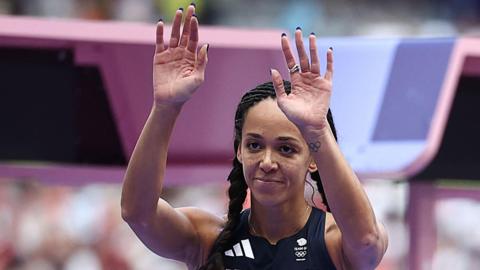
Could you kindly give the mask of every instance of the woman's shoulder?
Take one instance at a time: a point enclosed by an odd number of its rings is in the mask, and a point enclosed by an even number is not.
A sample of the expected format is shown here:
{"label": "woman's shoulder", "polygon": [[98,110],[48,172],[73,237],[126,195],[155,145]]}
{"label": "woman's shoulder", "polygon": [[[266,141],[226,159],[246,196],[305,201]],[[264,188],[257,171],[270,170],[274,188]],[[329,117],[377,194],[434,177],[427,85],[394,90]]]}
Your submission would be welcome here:
{"label": "woman's shoulder", "polygon": [[180,211],[186,216],[193,226],[196,232],[198,239],[200,243],[200,249],[197,254],[196,259],[192,259],[197,263],[192,263],[195,265],[199,265],[204,262],[208,255],[215,241],[222,230],[225,224],[225,220],[221,217],[205,210],[200,208],[194,207],[184,207],[180,208],[176,208]]}

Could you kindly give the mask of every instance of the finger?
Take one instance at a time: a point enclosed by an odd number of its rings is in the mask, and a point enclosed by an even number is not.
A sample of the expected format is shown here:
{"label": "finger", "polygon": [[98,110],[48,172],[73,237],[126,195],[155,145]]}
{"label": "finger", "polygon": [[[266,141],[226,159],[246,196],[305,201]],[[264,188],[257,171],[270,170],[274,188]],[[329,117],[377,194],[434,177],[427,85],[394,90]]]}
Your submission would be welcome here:
{"label": "finger", "polygon": [[183,9],[181,8],[177,10],[173,21],[171,32],[171,37],[169,42],[169,46],[170,48],[174,48],[178,46],[178,44],[180,36],[180,29],[182,18]]}
{"label": "finger", "polygon": [[280,73],[276,70],[275,69],[271,69],[271,73],[272,81],[276,94],[277,98],[281,98],[285,96],[287,96],[284,85],[283,80]]}
{"label": "finger", "polygon": [[189,5],[191,6],[188,6],[186,15],[185,20],[183,25],[183,29],[179,44],[179,47],[181,47],[185,48],[187,45],[189,39],[190,33],[190,22],[195,9],[193,5]]}
{"label": "finger", "polygon": [[334,48],[330,47],[327,52],[327,67],[326,72],[324,76],[327,80],[331,81],[333,76],[333,49]]}
{"label": "finger", "polygon": [[165,48],[164,45],[163,35],[164,29],[164,24],[162,20],[159,20],[156,27],[156,40],[155,53],[159,53],[163,52]]}
{"label": "finger", "polygon": [[310,71],[310,67],[308,57],[305,49],[304,46],[302,38],[302,32],[300,27],[297,27],[296,31],[295,32],[295,39],[297,50],[299,57],[301,72],[306,72]]}
{"label": "finger", "polygon": [[291,69],[295,64],[295,60],[292,52],[290,46],[288,39],[285,33],[283,33],[281,39],[281,44],[283,53],[285,57],[286,63],[288,68]]}
{"label": "finger", "polygon": [[196,53],[197,48],[198,44],[199,37],[198,32],[198,21],[196,16],[194,14],[193,16],[190,23],[190,35],[189,37],[187,49],[191,52]]}
{"label": "finger", "polygon": [[312,32],[309,37],[309,45],[311,64],[311,72],[315,74],[320,74],[320,67],[318,55],[317,53],[316,40],[315,34]]}
{"label": "finger", "polygon": [[208,62],[208,54],[209,44],[204,44],[200,49],[198,53],[195,69],[198,74],[203,81],[205,70],[206,70],[206,66]]}

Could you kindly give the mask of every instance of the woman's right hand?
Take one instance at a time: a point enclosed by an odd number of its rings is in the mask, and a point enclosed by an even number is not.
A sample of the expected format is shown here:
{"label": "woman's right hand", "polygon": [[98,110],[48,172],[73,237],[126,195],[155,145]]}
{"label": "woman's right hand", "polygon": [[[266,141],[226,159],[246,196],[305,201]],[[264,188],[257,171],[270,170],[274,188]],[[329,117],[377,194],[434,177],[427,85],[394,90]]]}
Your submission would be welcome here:
{"label": "woman's right hand", "polygon": [[188,100],[204,80],[204,75],[207,62],[207,56],[208,44],[202,46],[197,55],[198,37],[198,20],[194,14],[195,10],[194,6],[190,5],[187,9],[182,33],[180,37],[180,31],[183,13],[181,9],[177,10],[172,26],[171,36],[168,46],[164,45],[163,37],[164,25],[162,21],[158,21],[156,32],[156,46],[153,64],[153,77],[154,99],[155,105],[182,105]]}

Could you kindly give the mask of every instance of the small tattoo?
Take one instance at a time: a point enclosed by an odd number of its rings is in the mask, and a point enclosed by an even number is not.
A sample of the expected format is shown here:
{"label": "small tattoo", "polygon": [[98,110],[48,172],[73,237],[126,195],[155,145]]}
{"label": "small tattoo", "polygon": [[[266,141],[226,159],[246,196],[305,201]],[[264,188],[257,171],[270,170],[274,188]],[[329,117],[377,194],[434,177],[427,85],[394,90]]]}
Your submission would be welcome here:
{"label": "small tattoo", "polygon": [[313,142],[309,143],[308,144],[310,151],[314,152],[318,152],[319,148],[320,150],[321,144],[318,140],[317,142]]}

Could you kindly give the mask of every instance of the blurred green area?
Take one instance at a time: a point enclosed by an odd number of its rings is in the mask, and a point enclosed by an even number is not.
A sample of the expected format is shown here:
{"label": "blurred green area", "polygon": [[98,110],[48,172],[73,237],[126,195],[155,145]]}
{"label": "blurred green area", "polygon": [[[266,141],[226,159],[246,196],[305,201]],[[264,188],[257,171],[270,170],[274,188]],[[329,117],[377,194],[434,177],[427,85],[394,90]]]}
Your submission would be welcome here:
{"label": "blurred green area", "polygon": [[162,19],[167,22],[171,22],[175,13],[175,11],[179,9],[180,8],[186,9],[191,3],[194,3],[196,7],[195,10],[197,15],[200,17],[203,15],[202,12],[204,9],[205,1],[198,1],[198,0],[193,2],[190,0],[177,0],[173,1],[158,0],[154,0],[154,4],[155,6],[158,10]]}

